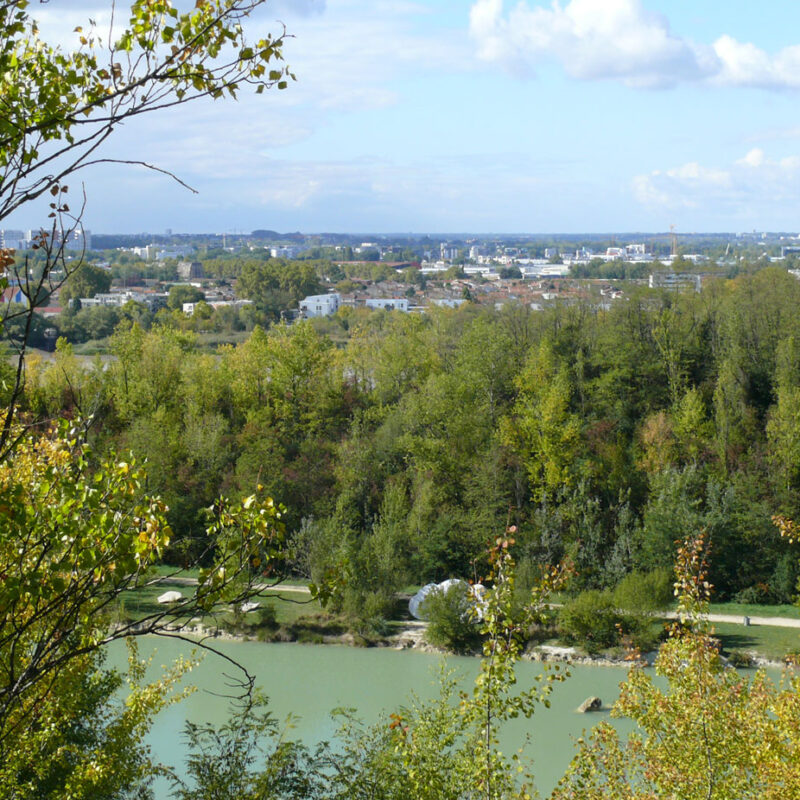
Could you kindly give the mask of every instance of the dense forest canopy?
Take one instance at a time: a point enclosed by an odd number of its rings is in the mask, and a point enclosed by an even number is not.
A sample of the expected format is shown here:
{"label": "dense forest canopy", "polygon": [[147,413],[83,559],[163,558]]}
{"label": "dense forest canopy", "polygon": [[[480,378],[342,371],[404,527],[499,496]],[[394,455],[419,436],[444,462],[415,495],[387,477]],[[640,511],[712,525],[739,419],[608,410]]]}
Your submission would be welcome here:
{"label": "dense forest canopy", "polygon": [[[574,589],[613,587],[630,571],[648,572],[671,565],[675,542],[688,530],[707,529],[712,542],[710,576],[720,598],[783,603],[794,595],[798,567],[769,521],[775,512],[797,517],[800,485],[800,282],[785,270],[768,268],[752,275],[710,281],[699,294],[636,290],[606,311],[581,301],[535,312],[521,305],[494,311],[467,304],[458,310],[432,309],[425,316],[380,312],[351,319],[337,329],[347,340],[337,347],[309,321],[254,330],[247,342],[211,354],[198,351],[192,333],[157,324],[147,330],[125,317],[112,337],[113,361],[101,366],[80,361],[62,341],[53,360],[29,363],[25,403],[30,417],[93,413],[96,448],[129,448],[147,460],[151,486],[165,496],[177,537],[196,542],[202,511],[221,492],[248,495],[258,481],[287,507],[297,572],[316,578],[334,568],[350,576],[342,604],[359,617],[381,617],[398,585],[482,574],[487,539],[514,523],[522,574],[570,556],[578,567]],[[270,273],[254,271],[253,281],[271,281]],[[179,561],[183,550],[177,544],[170,557]]]}

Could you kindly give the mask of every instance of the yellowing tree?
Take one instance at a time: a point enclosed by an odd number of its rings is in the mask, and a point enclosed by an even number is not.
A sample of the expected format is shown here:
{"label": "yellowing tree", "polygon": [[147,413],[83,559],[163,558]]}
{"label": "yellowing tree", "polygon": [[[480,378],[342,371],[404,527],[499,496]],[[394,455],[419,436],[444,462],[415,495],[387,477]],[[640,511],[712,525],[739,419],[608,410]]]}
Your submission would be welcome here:
{"label": "yellowing tree", "polygon": [[580,745],[579,751],[551,800],[783,800],[800,796],[800,678],[789,672],[777,687],[762,670],[753,677],[740,674],[722,661],[717,643],[703,621],[709,590],[706,574],[704,537],[691,536],[679,550],[676,574],[682,624],[676,625],[668,642],[659,650],[654,674],[666,680],[666,688],[642,667],[632,667],[611,715],[632,719],[638,728],[624,741],[609,723],[601,723]]}
{"label": "yellowing tree", "polygon": [[546,341],[531,355],[525,368],[516,380],[518,396],[511,416],[501,420],[501,430],[504,441],[517,453],[527,469],[536,500],[571,482],[580,471],[576,464],[580,451],[580,418],[570,410],[572,388],[569,376],[563,367],[558,367],[552,348]]}
{"label": "yellowing tree", "polygon": [[[172,634],[181,623],[220,604],[240,604],[255,592],[265,568],[274,567],[283,555],[283,529],[278,508],[270,499],[252,496],[235,505],[220,499],[208,513],[209,566],[200,572],[197,588],[169,610],[157,611],[135,621],[115,618],[119,599],[124,591],[150,583],[150,569],[169,542],[171,532],[164,519],[164,502],[143,492],[145,474],[136,464],[110,457],[93,466],[94,457],[66,423],[45,435],[19,434],[15,448],[0,466],[0,790],[2,797],[41,797],[36,787],[53,784],[56,797],[103,797],[115,760],[136,749],[153,713],[161,707],[174,676],[159,686],[135,685],[125,713],[114,714],[107,702],[119,683],[114,675],[100,671],[103,646],[116,639],[147,633]],[[71,794],[64,788],[77,780],[83,788]],[[119,769],[117,775],[131,780],[142,776]],[[30,785],[30,793],[10,789],[18,783]],[[77,734],[91,716],[86,735]],[[107,729],[107,735],[96,741],[98,731]]]}

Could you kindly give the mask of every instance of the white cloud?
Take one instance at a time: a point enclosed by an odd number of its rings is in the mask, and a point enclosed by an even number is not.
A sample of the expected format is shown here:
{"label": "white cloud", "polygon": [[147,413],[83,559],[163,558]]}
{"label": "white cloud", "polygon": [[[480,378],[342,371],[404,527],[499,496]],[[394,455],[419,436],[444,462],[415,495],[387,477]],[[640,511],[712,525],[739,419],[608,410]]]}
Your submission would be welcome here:
{"label": "white cloud", "polygon": [[714,76],[713,82],[721,85],[755,87],[771,89],[800,89],[800,46],[788,47],[771,56],[751,43],[741,43],[726,35],[719,38],[714,44],[714,49],[721,63],[721,68],[718,74]]}
{"label": "white cloud", "polygon": [[619,79],[630,85],[646,87],[670,86],[682,80],[698,80],[710,74],[716,66],[713,54],[673,35],[665,19],[644,9],[638,0],[572,0],[564,5],[556,1],[551,7],[529,6],[522,2],[505,14],[503,0],[478,0],[471,9],[470,20],[471,33],[478,44],[480,57],[490,61],[521,60],[533,63],[545,58],[555,58],[569,74],[580,79]]}
{"label": "white cloud", "polygon": [[673,33],[665,16],[646,10],[640,0],[555,0],[550,7],[530,5],[522,0],[506,12],[503,0],[477,0],[470,10],[470,31],[477,44],[479,57],[487,61],[502,63],[512,69],[531,68],[543,60],[556,60],[571,77],[583,80],[613,79],[638,88],[664,88],[687,82],[726,86],[784,89],[800,88],[800,46],[787,47],[772,56],[751,43],[743,43],[723,34],[712,44],[697,43]]}
{"label": "white cloud", "polygon": [[744,166],[755,168],[761,167],[765,161],[765,156],[764,151],[760,148],[753,148],[741,159],[736,162],[738,164]]}
{"label": "white cloud", "polygon": [[787,209],[800,203],[800,157],[770,158],[761,148],[754,148],[741,158],[724,168],[703,166],[694,161],[665,171],[659,170],[634,177],[631,184],[632,193],[638,202],[657,210],[712,209],[720,216],[744,216],[756,209],[766,218],[777,215],[783,218]]}

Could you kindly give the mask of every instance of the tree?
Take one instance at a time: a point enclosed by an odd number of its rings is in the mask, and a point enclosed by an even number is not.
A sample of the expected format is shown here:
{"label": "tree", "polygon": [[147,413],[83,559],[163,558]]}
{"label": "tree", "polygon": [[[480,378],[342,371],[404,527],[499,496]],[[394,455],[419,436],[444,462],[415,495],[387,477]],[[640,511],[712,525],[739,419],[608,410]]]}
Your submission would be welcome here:
{"label": "tree", "polygon": [[181,311],[184,303],[197,303],[198,301],[205,300],[205,295],[201,290],[194,286],[183,284],[180,284],[170,287],[167,304],[170,309]]}
{"label": "tree", "polygon": [[74,298],[91,298],[100,293],[108,292],[112,282],[111,271],[85,263],[80,267],[73,270],[61,290],[59,297],[62,306],[66,305],[68,301]]}
{"label": "tree", "polygon": [[178,800],[303,800],[313,797],[322,797],[327,780],[317,769],[318,763],[300,743],[284,741],[279,723],[266,711],[266,699],[257,693],[235,712],[218,730],[212,726],[187,723],[186,732],[190,754],[187,761],[187,770],[193,781],[193,786],[173,774],[173,796]]}
{"label": "tree", "polygon": [[[114,24],[107,36],[90,21],[87,29],[76,28],[76,49],[65,50],[42,39],[28,0],[8,0],[0,4],[0,96],[4,100],[0,122],[0,225],[7,216],[41,197],[50,196],[49,226],[38,233],[33,244],[38,260],[34,271],[28,258],[16,261],[12,250],[0,250],[0,273],[9,272],[26,298],[26,307],[3,313],[4,328],[16,317],[24,320],[22,341],[16,347],[18,364],[8,407],[0,434],[0,458],[5,456],[24,379],[23,364],[35,307],[82,265],[82,259],[67,258],[67,242],[82,232],[80,221],[86,200],[78,198],[70,208],[67,179],[91,165],[112,162],[138,164],[169,175],[168,170],[136,160],[103,158],[102,147],[120,125],[141,115],[204,98],[235,97],[242,87],[251,85],[258,94],[273,86],[283,90],[294,77],[282,61],[283,33],[248,44],[242,23],[265,0],[198,0],[190,11],[181,12],[168,0],[132,0],[127,24]],[[116,23],[122,15],[111,14]]]}
{"label": "tree", "polygon": [[[222,603],[240,603],[252,595],[263,571],[276,569],[284,551],[281,510],[259,491],[237,504],[219,498],[209,510],[199,582],[182,603],[133,623],[111,618],[123,591],[148,585],[150,568],[171,541],[164,501],[143,491],[147,476],[129,457],[94,457],[84,442],[85,424],[69,422],[40,435],[18,425],[17,414],[24,383],[24,362],[38,319],[34,309],[83,265],[66,254],[69,241],[80,237],[85,196],[70,205],[68,179],[91,165],[114,161],[141,165],[169,175],[168,170],[138,161],[103,158],[102,147],[120,125],[141,115],[202,98],[234,97],[247,84],[259,93],[270,87],[285,88],[292,75],[282,61],[283,33],[248,45],[242,23],[264,0],[199,0],[183,13],[166,0],[132,0],[127,24],[113,24],[107,36],[92,23],[76,30],[76,49],[65,50],[42,39],[28,0],[0,1],[0,224],[14,212],[45,196],[50,203],[47,227],[35,235],[33,255],[17,260],[13,251],[0,250],[0,285],[17,284],[26,302],[3,308],[2,332],[15,346],[17,362],[0,423],[0,718],[0,792],[5,797],[117,797],[128,790],[147,791],[140,781],[150,772],[139,744],[150,718],[164,702],[166,683],[132,693],[131,708],[113,716],[108,703],[118,684],[113,676],[97,672],[102,648],[111,640],[148,632],[175,635],[190,618]],[[130,411],[144,400],[128,383],[132,365],[120,369]],[[133,336],[119,345],[123,355],[147,344]],[[245,672],[243,689],[252,689],[252,680]]]}
{"label": "tree", "polygon": [[283,35],[261,39],[252,46],[247,43],[242,23],[264,0],[199,0],[191,11],[181,12],[168,0],[133,0],[127,24],[116,23],[108,37],[90,21],[88,29],[76,28],[76,50],[66,51],[43,40],[27,0],[10,0],[0,5],[0,92],[5,110],[0,121],[0,220],[48,191],[54,195],[54,214],[65,208],[63,180],[89,165],[108,161],[97,152],[119,125],[138,116],[205,97],[235,96],[243,85],[252,85],[258,93],[269,87],[285,88],[292,75],[282,63]]}
{"label": "tree", "polygon": [[572,392],[570,377],[565,367],[560,365],[550,343],[544,342],[529,357],[526,367],[516,380],[519,393],[512,415],[503,420],[502,429],[505,442],[519,454],[528,471],[536,500],[566,484],[571,484],[580,473],[578,461],[580,450],[580,418],[571,411],[570,404]]}
{"label": "tree", "polygon": [[[440,697],[427,703],[416,698],[374,725],[364,727],[347,711],[337,712],[342,721],[335,750],[323,745],[311,759],[306,751],[291,744],[276,748],[276,757],[260,769],[253,758],[264,749],[238,731],[273,733],[274,725],[267,722],[259,727],[259,713],[247,709],[244,718],[217,730],[189,728],[190,740],[205,749],[191,758],[191,772],[215,791],[205,791],[200,780],[197,790],[179,793],[181,800],[204,800],[208,798],[295,798],[294,789],[297,785],[319,800],[531,800],[531,779],[519,754],[508,757],[498,749],[498,732],[504,721],[521,716],[531,717],[540,703],[547,708],[554,685],[569,675],[557,665],[547,665],[526,688],[518,688],[516,671],[530,626],[542,618],[550,593],[562,587],[568,570],[562,568],[546,570],[520,608],[515,596],[515,565],[510,553],[515,541],[509,535],[498,538],[488,557],[493,573],[486,579],[493,584],[479,608],[483,618],[479,626],[484,639],[480,669],[471,692],[456,692],[453,677],[443,670],[440,679]],[[276,786],[275,775],[287,766],[287,782]],[[254,787],[261,787],[261,794],[252,792]]]}
{"label": "tree", "polygon": [[676,568],[680,621],[672,627],[670,640],[661,647],[655,666],[658,683],[640,665],[632,668],[611,715],[632,719],[638,727],[624,742],[610,724],[602,723],[587,737],[579,741],[579,752],[552,796],[554,800],[650,800],[663,797],[678,797],[684,800],[780,800],[800,794],[800,773],[797,769],[800,741],[796,722],[800,711],[800,678],[788,674],[779,688],[761,670],[753,677],[740,674],[722,662],[718,644],[704,619],[710,590],[706,563],[707,541],[701,533],[688,536],[679,550]]}
{"label": "tree", "polygon": [[[91,705],[100,720],[112,689],[93,700],[83,690],[90,688],[102,648],[112,640],[149,633],[180,636],[179,629],[195,615],[211,612],[221,604],[241,603],[256,592],[265,570],[277,576],[284,551],[281,510],[260,492],[235,504],[220,498],[207,513],[206,550],[199,559],[203,564],[196,588],[167,610],[151,612],[136,621],[115,617],[123,592],[152,584],[150,569],[169,544],[172,533],[165,519],[166,505],[143,491],[146,475],[134,461],[115,457],[95,458],[75,427],[66,422],[44,436],[15,431],[16,446],[0,466],[0,646],[0,781],[7,786],[28,762],[27,752],[45,753],[39,770],[56,769],[48,757],[60,758],[69,724],[80,722],[84,701]],[[141,729],[154,709],[163,704],[163,688],[148,688],[133,721]],[[138,740],[126,739],[126,728],[118,731],[117,756]],[[251,681],[245,672],[243,688],[249,690]],[[78,741],[74,743],[78,755],[85,752]]]}
{"label": "tree", "polygon": [[249,261],[245,263],[237,282],[237,288],[242,297],[252,299],[259,309],[268,313],[277,319],[281,311],[296,306],[301,298],[323,292],[323,287],[314,265],[310,262],[289,261],[282,259],[272,259],[267,262]]}

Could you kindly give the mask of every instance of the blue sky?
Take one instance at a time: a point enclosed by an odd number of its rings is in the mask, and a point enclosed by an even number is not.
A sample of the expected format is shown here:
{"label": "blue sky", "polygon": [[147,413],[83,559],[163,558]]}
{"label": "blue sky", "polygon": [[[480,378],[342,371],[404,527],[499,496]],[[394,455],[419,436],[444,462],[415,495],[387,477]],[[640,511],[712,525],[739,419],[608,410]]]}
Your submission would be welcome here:
{"label": "blue sky", "polygon": [[[796,0],[705,0],[520,0],[278,0],[262,8],[250,24],[253,38],[283,22],[291,35],[284,52],[299,80],[285,92],[243,98],[237,103],[198,104],[129,125],[110,146],[107,155],[145,159],[172,170],[200,191],[194,196],[162,177],[133,169],[104,168],[86,174],[86,227],[102,232],[280,230],[360,232],[555,232],[664,231],[673,223],[681,231],[799,230],[800,222],[800,5]],[[69,31],[89,15],[102,21],[105,8],[98,1],[55,2],[41,12],[44,33],[68,41]],[[30,211],[11,221],[25,227],[37,224]]]}

